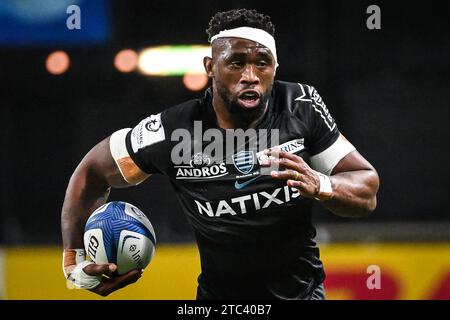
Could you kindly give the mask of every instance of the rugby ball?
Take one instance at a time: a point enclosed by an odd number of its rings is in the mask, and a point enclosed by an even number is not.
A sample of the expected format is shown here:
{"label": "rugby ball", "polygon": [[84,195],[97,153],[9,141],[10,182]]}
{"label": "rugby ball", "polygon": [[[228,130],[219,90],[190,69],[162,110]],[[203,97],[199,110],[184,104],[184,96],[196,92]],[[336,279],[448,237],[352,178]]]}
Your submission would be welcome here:
{"label": "rugby ball", "polygon": [[152,224],[142,211],[135,206],[126,202],[114,201],[105,204],[94,211],[86,222],[84,233],[84,244],[87,255],[94,263],[100,264],[113,263],[117,265],[117,270],[118,274],[123,274],[133,269],[144,269],[149,264],[153,257],[156,245],[156,237]]}

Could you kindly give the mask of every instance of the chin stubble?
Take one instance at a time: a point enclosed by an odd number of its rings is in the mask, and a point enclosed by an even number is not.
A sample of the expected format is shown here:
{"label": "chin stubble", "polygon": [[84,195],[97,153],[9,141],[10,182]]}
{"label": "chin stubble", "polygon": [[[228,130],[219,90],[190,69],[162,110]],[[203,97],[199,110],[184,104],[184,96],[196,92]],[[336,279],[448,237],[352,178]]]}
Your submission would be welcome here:
{"label": "chin stubble", "polygon": [[225,106],[230,114],[239,121],[249,123],[261,117],[265,110],[267,103],[270,90],[267,91],[265,95],[260,96],[260,100],[258,105],[252,109],[248,109],[240,105],[237,97],[231,99],[229,98],[230,94],[227,90],[222,88],[218,88],[218,93],[224,102]]}

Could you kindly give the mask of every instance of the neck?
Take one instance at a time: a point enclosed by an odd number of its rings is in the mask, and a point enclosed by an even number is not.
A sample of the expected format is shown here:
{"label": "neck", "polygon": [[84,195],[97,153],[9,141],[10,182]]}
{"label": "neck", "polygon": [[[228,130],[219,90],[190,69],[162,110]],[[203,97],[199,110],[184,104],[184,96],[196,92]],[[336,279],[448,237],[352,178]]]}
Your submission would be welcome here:
{"label": "neck", "polygon": [[225,106],[225,102],[223,101],[219,95],[214,95],[212,100],[212,104],[216,115],[217,120],[217,124],[220,128],[225,129],[245,129],[254,128],[264,116],[267,111],[268,106],[268,102],[267,102],[263,113],[258,117],[254,119],[243,119],[242,117],[238,117],[231,114],[229,112]]}

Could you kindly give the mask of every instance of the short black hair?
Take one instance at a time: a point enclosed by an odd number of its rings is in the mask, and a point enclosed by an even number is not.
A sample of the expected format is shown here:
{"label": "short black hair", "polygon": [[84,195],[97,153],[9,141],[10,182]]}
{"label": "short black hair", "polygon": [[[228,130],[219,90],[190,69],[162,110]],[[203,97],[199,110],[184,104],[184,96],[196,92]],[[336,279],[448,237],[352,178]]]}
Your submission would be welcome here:
{"label": "short black hair", "polygon": [[251,27],[261,29],[267,32],[273,36],[275,35],[275,27],[271,20],[271,18],[267,15],[262,14],[253,9],[252,10],[244,9],[234,9],[229,11],[216,13],[211,19],[209,23],[209,28],[205,31],[208,35],[208,41],[210,41],[213,36],[217,34],[221,31],[227,29],[231,29],[241,27]]}

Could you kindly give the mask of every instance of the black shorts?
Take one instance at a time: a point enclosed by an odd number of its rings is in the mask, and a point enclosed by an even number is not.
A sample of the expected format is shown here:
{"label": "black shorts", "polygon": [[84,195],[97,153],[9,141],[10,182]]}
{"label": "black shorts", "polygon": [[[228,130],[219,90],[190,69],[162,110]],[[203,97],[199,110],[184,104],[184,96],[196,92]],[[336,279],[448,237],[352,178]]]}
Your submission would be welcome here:
{"label": "black shorts", "polygon": [[234,275],[234,276],[228,275],[228,282],[226,278],[203,279],[201,274],[199,278],[199,284],[197,288],[197,300],[292,300],[325,300],[325,291],[322,282],[317,282],[314,278],[307,276],[300,277],[296,276],[268,278],[264,278],[249,276],[243,277]]}

